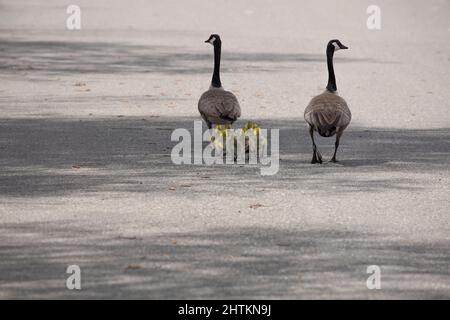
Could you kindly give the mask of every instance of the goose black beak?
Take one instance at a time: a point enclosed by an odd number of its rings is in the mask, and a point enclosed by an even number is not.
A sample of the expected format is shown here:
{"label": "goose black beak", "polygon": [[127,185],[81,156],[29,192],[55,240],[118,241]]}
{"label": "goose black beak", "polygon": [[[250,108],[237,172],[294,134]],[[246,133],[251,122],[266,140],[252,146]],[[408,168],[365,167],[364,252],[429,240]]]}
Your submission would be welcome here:
{"label": "goose black beak", "polygon": [[206,40],[203,42],[208,43],[209,43],[209,40]]}
{"label": "goose black beak", "polygon": [[343,45],[339,48],[344,49],[348,49],[348,47]]}

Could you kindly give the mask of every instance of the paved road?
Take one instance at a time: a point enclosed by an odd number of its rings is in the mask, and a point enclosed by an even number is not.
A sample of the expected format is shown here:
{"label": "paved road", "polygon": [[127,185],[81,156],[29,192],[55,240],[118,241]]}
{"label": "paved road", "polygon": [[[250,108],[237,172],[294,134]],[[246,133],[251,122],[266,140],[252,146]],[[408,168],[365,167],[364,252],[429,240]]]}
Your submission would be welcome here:
{"label": "paved road", "polygon": [[[24,2],[2,1],[0,9],[0,298],[349,298],[450,298],[450,235],[448,200],[450,176],[450,128],[448,78],[450,59],[448,2],[380,1],[383,19],[382,31],[366,30],[366,6],[357,1],[346,7],[331,1],[308,3],[287,0],[276,6],[270,2],[250,1],[234,4],[196,0],[185,6],[176,1],[134,2],[133,7],[110,1],[78,1],[82,11],[82,31],[65,30],[66,8],[57,1]],[[239,126],[252,119],[263,127],[280,129],[280,172],[275,176],[261,176],[258,166],[223,165],[217,166],[174,165],[170,158],[172,130],[179,127],[193,131],[193,121],[198,119],[196,101],[210,81],[212,51],[202,43],[210,33],[221,32],[224,43],[222,82],[237,94],[244,110]],[[349,102],[354,118],[343,139],[339,164],[310,165],[311,146],[301,113],[311,97],[323,90],[326,80],[324,49],[327,40],[336,36],[351,49],[335,56],[339,91]],[[82,272],[82,291],[66,290],[67,265],[80,265]],[[367,290],[366,282],[368,265],[381,267],[381,290]],[[331,157],[334,141],[319,139],[325,158]]]}

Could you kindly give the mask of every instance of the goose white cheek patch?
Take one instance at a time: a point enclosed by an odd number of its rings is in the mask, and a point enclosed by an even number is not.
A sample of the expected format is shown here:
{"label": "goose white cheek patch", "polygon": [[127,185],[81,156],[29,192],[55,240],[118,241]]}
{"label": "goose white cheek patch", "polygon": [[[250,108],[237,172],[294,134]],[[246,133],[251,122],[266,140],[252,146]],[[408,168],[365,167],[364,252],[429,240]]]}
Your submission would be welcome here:
{"label": "goose white cheek patch", "polygon": [[214,37],[210,39],[209,42],[209,43],[213,45],[216,39],[215,37]]}
{"label": "goose white cheek patch", "polygon": [[334,42],[333,44],[335,48],[335,52],[336,51],[341,49],[338,44]]}

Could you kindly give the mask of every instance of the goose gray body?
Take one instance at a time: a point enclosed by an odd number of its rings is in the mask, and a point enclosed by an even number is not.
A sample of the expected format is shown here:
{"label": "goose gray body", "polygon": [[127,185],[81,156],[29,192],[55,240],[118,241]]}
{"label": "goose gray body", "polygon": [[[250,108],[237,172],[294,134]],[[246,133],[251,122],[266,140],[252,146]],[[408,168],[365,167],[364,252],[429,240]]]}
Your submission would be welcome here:
{"label": "goose gray body", "polygon": [[201,115],[207,124],[210,129],[213,124],[233,124],[241,115],[241,109],[238,101],[236,97],[233,93],[217,88],[212,88],[202,94],[198,103],[198,108]]}
{"label": "goose gray body", "polygon": [[204,42],[212,44],[214,48],[214,70],[210,88],[209,90],[203,93],[198,102],[198,107],[200,114],[210,129],[211,129],[213,125],[232,125],[241,115],[241,109],[238,101],[236,97],[233,93],[224,90],[221,83],[220,76],[221,46],[222,43],[219,35],[213,34]]}
{"label": "goose gray body", "polygon": [[314,138],[314,132],[318,132],[323,137],[331,137],[336,135],[335,150],[331,162],[337,162],[336,155],[339,145],[341,137],[344,131],[350,123],[352,115],[349,108],[345,100],[338,95],[333,63],[333,56],[335,51],[342,49],[349,49],[338,40],[332,40],[328,43],[326,52],[329,78],[326,90],[321,94],[313,98],[305,109],[304,117],[309,127],[309,131],[313,146],[313,157],[311,163],[322,163],[322,157],[316,145]]}
{"label": "goose gray body", "polygon": [[327,90],[325,92],[313,98],[305,110],[304,117],[306,122],[313,127],[313,130],[318,132],[323,137],[333,137],[337,132],[345,130],[351,121],[351,112],[345,100],[336,93],[334,93]]}

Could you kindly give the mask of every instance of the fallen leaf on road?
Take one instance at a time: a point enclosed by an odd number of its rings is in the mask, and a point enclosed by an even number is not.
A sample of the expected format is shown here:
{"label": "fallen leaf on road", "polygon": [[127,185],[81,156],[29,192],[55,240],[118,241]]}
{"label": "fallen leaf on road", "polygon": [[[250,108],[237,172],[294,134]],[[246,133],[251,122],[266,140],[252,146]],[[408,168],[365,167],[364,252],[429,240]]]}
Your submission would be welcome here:
{"label": "fallen leaf on road", "polygon": [[142,269],[142,266],[138,265],[128,265],[125,269],[125,271],[130,270],[137,270]]}
{"label": "fallen leaf on road", "polygon": [[82,167],[78,165],[73,165],[72,168],[75,169],[79,169]]}
{"label": "fallen leaf on road", "polygon": [[282,247],[288,247],[292,245],[288,243],[287,243],[278,243],[275,245]]}
{"label": "fallen leaf on road", "polygon": [[169,189],[170,191],[174,191],[177,189],[174,187],[170,187]]}
{"label": "fallen leaf on road", "polygon": [[253,204],[248,207],[252,209],[257,209],[261,207],[264,207],[264,205],[259,203],[255,203],[257,204]]}
{"label": "fallen leaf on road", "polygon": [[126,236],[119,236],[118,239],[125,240],[142,240],[142,238],[139,238],[135,236],[128,237]]}

